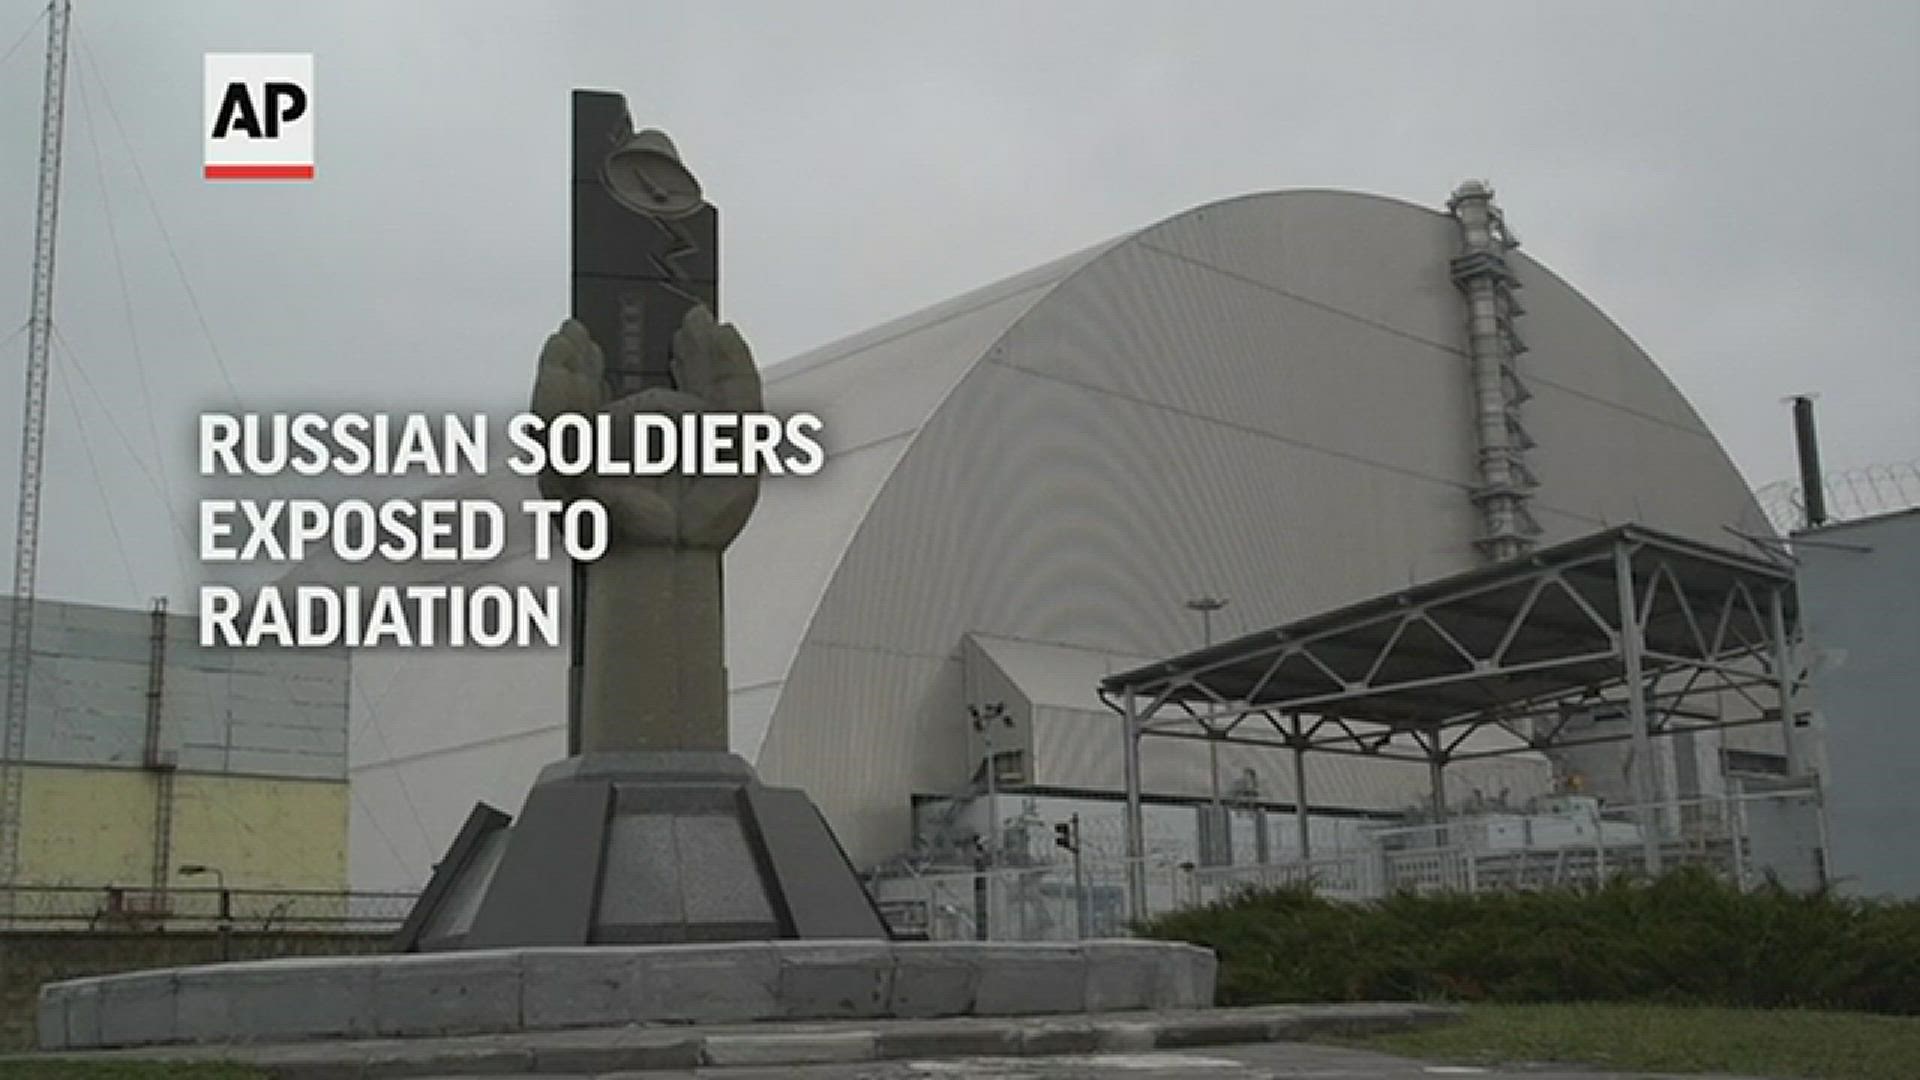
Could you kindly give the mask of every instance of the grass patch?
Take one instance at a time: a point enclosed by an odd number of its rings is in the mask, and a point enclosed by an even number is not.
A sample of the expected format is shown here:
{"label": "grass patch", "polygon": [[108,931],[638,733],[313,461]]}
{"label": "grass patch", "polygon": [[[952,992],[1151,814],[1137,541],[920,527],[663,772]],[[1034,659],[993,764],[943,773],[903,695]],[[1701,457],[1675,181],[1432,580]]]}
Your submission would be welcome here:
{"label": "grass patch", "polygon": [[1920,1016],[1920,903],[1873,903],[1766,888],[1745,893],[1698,870],[1682,870],[1650,883],[1615,882],[1595,889],[1519,893],[1400,895],[1365,904],[1337,903],[1298,889],[1254,893],[1224,904],[1174,913],[1141,927],[1146,936],[1197,943],[1214,949],[1221,962],[1218,997],[1221,1004],[1372,1000],[1538,1003],[1594,1001],[1842,1010]]}
{"label": "grass patch", "polygon": [[0,1061],[0,1080],[269,1080],[271,1074],[251,1067],[226,1063],[155,1062],[127,1060],[97,1061],[16,1061]]}
{"label": "grass patch", "polygon": [[1911,1080],[1920,1059],[1920,1018],[1799,1010],[1772,1010],[1608,1004],[1484,1005],[1469,1007],[1462,1022],[1415,1031],[1339,1040],[1343,1044],[1428,1060],[1475,1065],[1545,1062],[1590,1065],[1609,1069],[1685,1073],[1705,1072],[1828,1080]]}

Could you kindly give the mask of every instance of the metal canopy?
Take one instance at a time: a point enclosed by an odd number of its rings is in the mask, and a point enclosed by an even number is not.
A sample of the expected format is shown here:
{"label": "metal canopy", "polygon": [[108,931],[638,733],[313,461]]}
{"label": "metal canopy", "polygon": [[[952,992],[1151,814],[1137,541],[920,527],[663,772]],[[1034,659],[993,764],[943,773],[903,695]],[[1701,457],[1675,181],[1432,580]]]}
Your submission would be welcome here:
{"label": "metal canopy", "polygon": [[[1798,616],[1790,569],[1638,526],[1623,525],[1514,559],[1389,594],[1108,677],[1100,683],[1101,695],[1126,721],[1130,856],[1139,859],[1139,739],[1148,735],[1261,745],[1294,751],[1296,789],[1304,787],[1304,754],[1317,751],[1426,762],[1432,769],[1435,819],[1445,817],[1443,768],[1452,761],[1630,739],[1643,748],[1646,739],[1678,730],[1780,721],[1791,774],[1800,771],[1791,726],[1793,689],[1801,676],[1789,659]],[[1613,710],[1624,714],[1625,731],[1568,733],[1573,719]],[[1734,717],[1697,703],[1724,690],[1749,704]],[[1513,737],[1504,746],[1464,748],[1472,734],[1492,725]],[[1639,803],[1653,802],[1645,770],[1636,773]],[[1648,867],[1657,869],[1659,852],[1646,821]],[[1300,814],[1300,848],[1307,853],[1306,816]]]}

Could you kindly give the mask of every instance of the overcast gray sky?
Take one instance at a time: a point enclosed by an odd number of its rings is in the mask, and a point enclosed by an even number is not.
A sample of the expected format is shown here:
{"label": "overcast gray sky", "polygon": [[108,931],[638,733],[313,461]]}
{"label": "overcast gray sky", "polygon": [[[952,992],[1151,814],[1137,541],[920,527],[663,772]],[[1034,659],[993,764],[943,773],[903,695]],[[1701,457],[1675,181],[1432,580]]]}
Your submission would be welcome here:
{"label": "overcast gray sky", "polygon": [[[215,349],[245,407],[517,408],[540,340],[566,310],[568,90],[588,86],[625,91],[638,123],[670,129],[723,213],[724,308],[769,363],[1203,202],[1256,190],[1331,185],[1439,205],[1462,177],[1490,177],[1527,248],[1602,306],[1666,368],[1757,486],[1793,471],[1784,394],[1817,390],[1830,467],[1920,459],[1920,3],[988,3],[316,2],[77,0],[56,315],[69,351],[55,356],[41,594],[129,605],[168,590],[182,603],[198,573],[177,523],[191,527],[193,414],[230,401]],[[209,184],[200,178],[201,55],[209,50],[315,53],[318,180],[310,184]],[[39,26],[0,67],[0,340],[26,321],[43,43]],[[0,427],[16,433],[25,335],[1,348]],[[42,0],[0,0],[0,50],[36,21]],[[9,537],[17,434],[0,439]]]}

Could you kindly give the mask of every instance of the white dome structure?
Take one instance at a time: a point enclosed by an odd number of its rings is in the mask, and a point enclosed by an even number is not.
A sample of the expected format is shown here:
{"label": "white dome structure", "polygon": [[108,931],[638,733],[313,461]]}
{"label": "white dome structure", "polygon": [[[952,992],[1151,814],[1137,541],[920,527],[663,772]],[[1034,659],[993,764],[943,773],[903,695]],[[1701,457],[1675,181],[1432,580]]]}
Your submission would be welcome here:
{"label": "white dome structure", "polygon": [[[819,414],[830,460],[818,476],[767,480],[753,521],[726,559],[732,742],[769,783],[805,788],[859,866],[873,865],[911,844],[913,801],[966,791],[983,759],[968,724],[968,705],[1002,704],[1010,724],[995,749],[1016,751],[1018,783],[1038,793],[1119,793],[1120,725],[1095,695],[1101,676],[1200,645],[1201,623],[1186,602],[1208,594],[1232,599],[1215,618],[1221,636],[1284,622],[1479,565],[1478,450],[1465,304],[1449,275],[1461,228],[1449,214],[1368,195],[1312,190],[1250,195],[1201,208],[766,370],[768,408]],[[1727,529],[1767,533],[1766,519],[1722,447],[1651,359],[1575,289],[1518,252],[1507,256],[1524,302],[1527,462],[1539,483],[1528,505],[1543,545],[1632,521],[1722,548],[1741,544]],[[355,887],[417,886],[476,798],[512,811],[539,765],[562,755],[565,653],[366,653],[355,658]],[[1422,798],[1428,778],[1418,765],[1314,759],[1307,788],[1315,810],[1392,810]],[[1203,797],[1210,784],[1205,750],[1185,745],[1149,749],[1144,776],[1148,796]],[[1538,792],[1549,780],[1545,761],[1520,756],[1450,769],[1449,784]],[[1290,766],[1253,748],[1227,747],[1222,771],[1258,779],[1262,800],[1291,804]]]}

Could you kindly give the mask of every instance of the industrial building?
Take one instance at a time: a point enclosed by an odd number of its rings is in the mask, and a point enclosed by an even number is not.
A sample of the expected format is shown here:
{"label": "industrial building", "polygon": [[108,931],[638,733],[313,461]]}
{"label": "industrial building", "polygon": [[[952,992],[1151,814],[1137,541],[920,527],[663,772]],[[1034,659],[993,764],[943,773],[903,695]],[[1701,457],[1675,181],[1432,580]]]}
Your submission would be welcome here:
{"label": "industrial building", "polygon": [[[1123,738],[1115,710],[1097,694],[1103,679],[1166,657],[1630,524],[1706,549],[1764,559],[1770,526],[1726,452],[1650,356],[1578,290],[1520,251],[1484,185],[1464,184],[1445,210],[1341,190],[1278,191],[1209,204],[764,370],[768,408],[819,414],[829,462],[817,476],[767,479],[754,520],[726,557],[732,743],[767,782],[806,788],[859,866],[877,870],[949,860],[968,834],[1005,854],[1048,850],[1046,825],[1079,813],[1089,856],[1123,858]],[[365,651],[354,656],[352,882],[361,889],[419,886],[476,800],[513,812],[539,766],[564,755],[565,652]],[[1300,792],[1290,755],[1268,747],[1159,740],[1141,760],[1146,855],[1174,863],[1200,858],[1203,809],[1229,803],[1238,828],[1208,827],[1207,862],[1280,859],[1298,851]],[[1316,854],[1354,842],[1361,827],[1430,803],[1432,775],[1418,763],[1319,755],[1305,765],[1306,834]],[[1576,765],[1525,749],[1445,769],[1444,803],[1510,807],[1623,773],[1624,750]],[[1777,724],[1701,733],[1699,746],[1661,739],[1660,797],[1715,790],[1730,754],[1784,755]],[[560,581],[566,570],[522,557],[506,575],[526,582]],[[496,478],[490,498],[519,499],[524,481]],[[1512,737],[1488,730],[1473,745],[1492,746]]]}
{"label": "industrial building", "polygon": [[1843,893],[1872,897],[1920,898],[1920,848],[1909,825],[1920,810],[1920,795],[1912,780],[1920,705],[1920,506],[1814,525],[1793,534],[1800,593],[1814,653],[1810,660],[1819,709],[1826,721],[1828,766],[1826,806],[1832,881]]}
{"label": "industrial building", "polygon": [[127,914],[165,914],[166,889],[342,891],[346,888],[348,659],[345,649],[257,650],[201,648],[194,619],[157,607],[151,612],[42,600],[35,604],[23,758],[9,770],[8,783],[19,785],[18,862],[12,869],[9,913],[25,918],[80,912],[111,892],[129,905]]}

